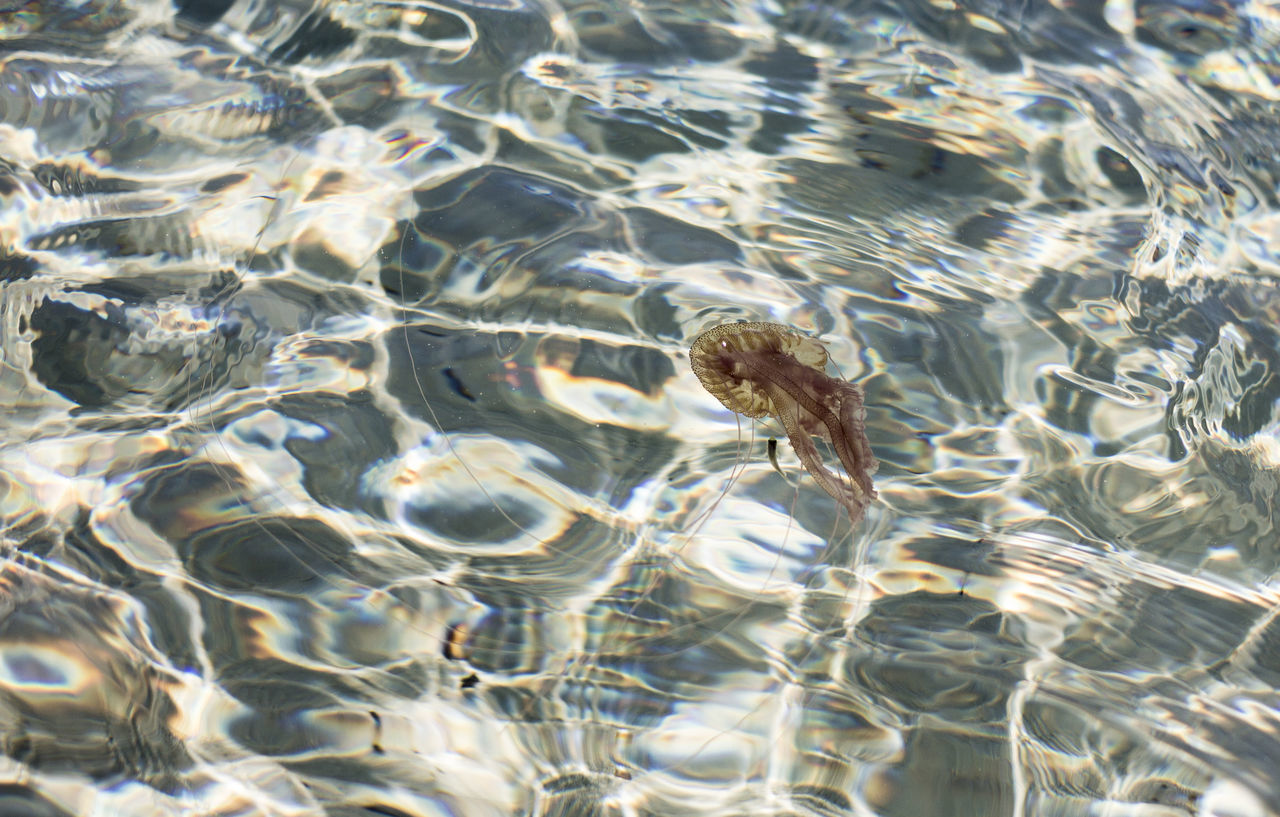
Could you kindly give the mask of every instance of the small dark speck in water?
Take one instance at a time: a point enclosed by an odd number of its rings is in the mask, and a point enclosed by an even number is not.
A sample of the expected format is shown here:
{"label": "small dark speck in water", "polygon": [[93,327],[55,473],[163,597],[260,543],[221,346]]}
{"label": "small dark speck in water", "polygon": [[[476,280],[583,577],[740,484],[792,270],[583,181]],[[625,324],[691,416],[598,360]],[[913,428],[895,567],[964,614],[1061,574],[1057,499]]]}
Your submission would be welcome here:
{"label": "small dark speck in water", "polygon": [[476,398],[472,395],[461,380],[451,368],[445,368],[443,372],[446,378],[455,392],[466,399],[471,402],[476,402]]}
{"label": "small dark speck in water", "polygon": [[241,182],[248,178],[248,173],[239,172],[220,176],[209,180],[202,185],[201,192],[210,193],[216,193]]}
{"label": "small dark speck in water", "polygon": [[374,733],[371,745],[372,750],[378,754],[383,754],[384,751],[381,745],[382,727],[382,722],[380,716],[374,711],[370,711],[369,713],[373,721],[374,727]]}

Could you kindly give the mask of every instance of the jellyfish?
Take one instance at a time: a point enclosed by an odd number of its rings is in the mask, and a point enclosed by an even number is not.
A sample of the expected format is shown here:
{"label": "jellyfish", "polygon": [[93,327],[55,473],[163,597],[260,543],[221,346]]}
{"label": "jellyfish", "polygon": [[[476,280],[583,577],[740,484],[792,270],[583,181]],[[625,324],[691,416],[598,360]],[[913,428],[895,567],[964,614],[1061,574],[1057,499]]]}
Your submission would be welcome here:
{"label": "jellyfish", "polygon": [[[690,350],[691,367],[705,389],[731,411],[753,419],[769,416],[779,419],[797,456],[820,486],[847,509],[852,523],[860,522],[868,504],[877,497],[871,478],[878,466],[865,433],[865,413],[862,390],[859,385],[826,375],[828,352],[821,342],[783,325],[760,322],[722,324],[699,335]],[[813,437],[828,441],[847,476],[840,476],[825,465]]]}

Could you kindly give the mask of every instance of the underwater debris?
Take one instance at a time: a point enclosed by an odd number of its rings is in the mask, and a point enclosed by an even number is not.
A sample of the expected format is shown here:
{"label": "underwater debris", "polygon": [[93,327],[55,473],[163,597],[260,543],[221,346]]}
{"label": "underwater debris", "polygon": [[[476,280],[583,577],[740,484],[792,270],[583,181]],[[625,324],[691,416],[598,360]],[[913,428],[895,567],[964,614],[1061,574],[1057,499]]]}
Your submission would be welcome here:
{"label": "underwater debris", "polygon": [[[698,336],[690,351],[691,367],[705,389],[731,411],[753,419],[771,416],[782,422],[796,455],[826,493],[844,505],[855,524],[876,495],[871,478],[879,466],[865,433],[865,412],[861,387],[830,376],[824,371],[829,358],[824,344],[791,328],[773,323],[747,322],[720,325]],[[814,435],[830,443],[848,478],[843,478],[825,466],[814,441]]]}

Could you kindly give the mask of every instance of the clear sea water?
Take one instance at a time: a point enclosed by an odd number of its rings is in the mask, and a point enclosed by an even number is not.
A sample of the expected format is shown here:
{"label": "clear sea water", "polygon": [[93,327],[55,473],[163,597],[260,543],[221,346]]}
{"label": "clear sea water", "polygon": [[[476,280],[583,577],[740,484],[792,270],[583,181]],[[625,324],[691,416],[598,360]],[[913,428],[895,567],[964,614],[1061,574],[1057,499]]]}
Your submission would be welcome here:
{"label": "clear sea water", "polygon": [[[216,815],[440,817],[1260,817],[1280,814],[1280,421],[1280,6],[1256,0],[836,0],[391,1],[68,0],[10,5],[0,13],[0,807],[3,815]],[[778,423],[737,418],[702,389],[688,367],[688,345],[705,328],[739,319],[787,324],[827,344],[835,373],[864,387],[879,497],[858,526],[803,470]]]}

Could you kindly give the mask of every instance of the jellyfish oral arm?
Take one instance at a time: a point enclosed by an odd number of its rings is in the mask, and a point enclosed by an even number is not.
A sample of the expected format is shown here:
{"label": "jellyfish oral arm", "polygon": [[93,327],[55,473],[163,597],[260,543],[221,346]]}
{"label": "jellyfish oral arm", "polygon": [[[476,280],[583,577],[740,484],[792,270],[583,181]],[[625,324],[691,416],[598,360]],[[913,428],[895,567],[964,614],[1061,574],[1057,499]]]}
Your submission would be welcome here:
{"label": "jellyfish oral arm", "polygon": [[[874,496],[869,475],[863,471],[864,463],[854,453],[857,445],[849,440],[836,415],[829,409],[815,402],[806,407],[807,400],[797,400],[787,392],[772,395],[792,447],[807,470],[827,493],[844,504],[855,519],[861,518],[864,509]],[[837,455],[848,474],[847,480],[825,466],[813,438],[814,433],[832,443]]]}
{"label": "jellyfish oral arm", "polygon": [[[826,492],[845,506],[855,521],[861,518],[866,507],[876,496],[871,477],[878,465],[865,435],[862,391],[854,384],[841,381],[797,362],[788,355],[779,355],[770,360],[767,367],[752,359],[738,360],[738,364],[751,372],[751,382],[761,383],[772,404],[772,414],[782,422],[794,450],[806,469]],[[847,481],[825,466],[812,438],[813,433],[829,441],[848,475]]]}

